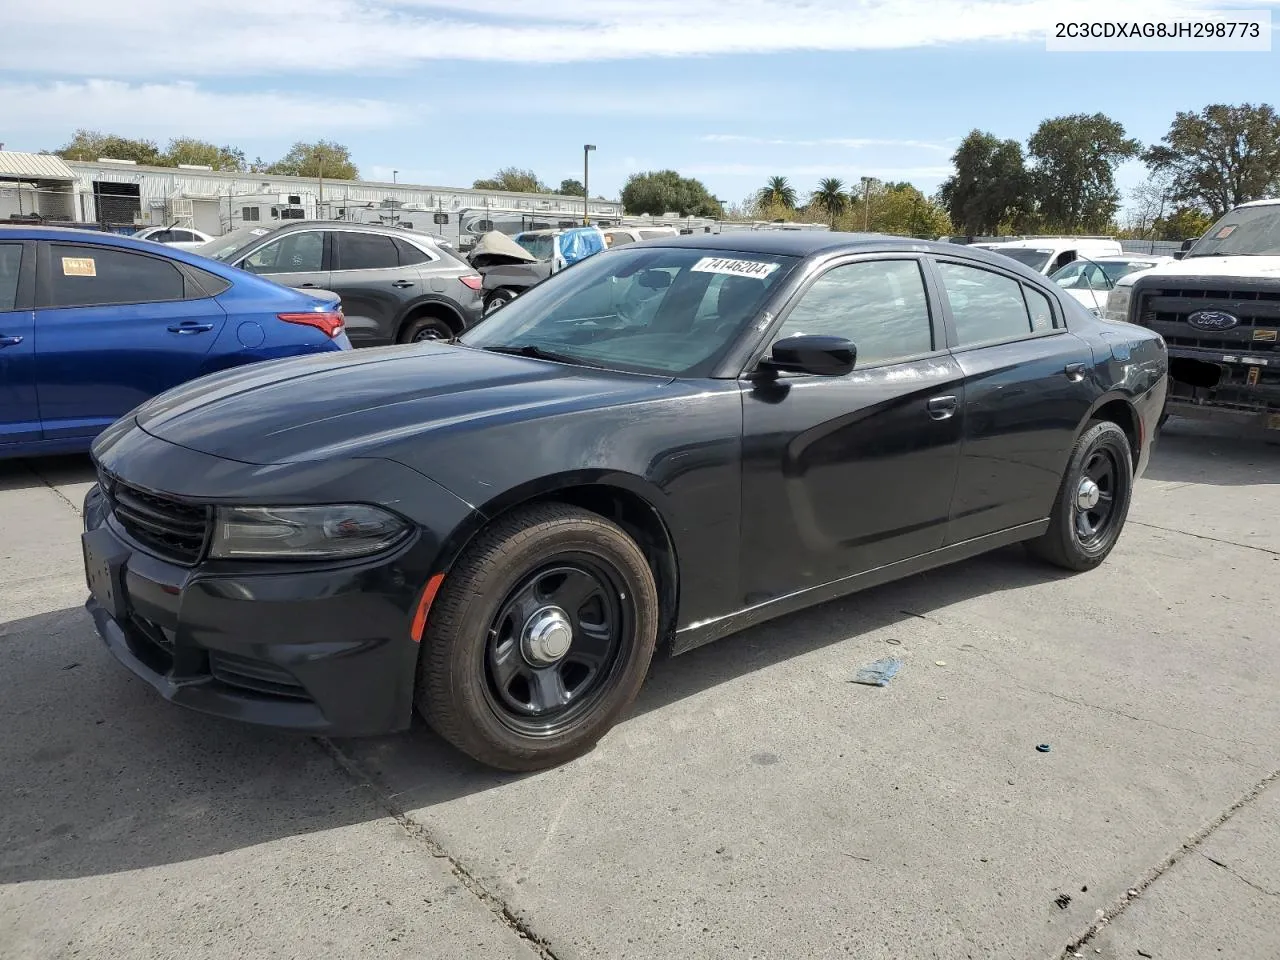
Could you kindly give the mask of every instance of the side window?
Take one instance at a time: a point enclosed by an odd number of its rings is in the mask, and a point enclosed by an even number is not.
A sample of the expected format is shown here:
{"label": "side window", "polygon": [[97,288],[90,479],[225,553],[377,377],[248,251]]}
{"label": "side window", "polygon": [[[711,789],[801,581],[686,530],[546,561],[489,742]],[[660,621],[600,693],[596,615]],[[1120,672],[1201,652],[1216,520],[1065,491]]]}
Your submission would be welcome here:
{"label": "side window", "polygon": [[822,276],[809,288],[789,314],[775,339],[805,334],[822,334],[844,337],[857,346],[857,363],[859,367],[931,352],[934,348],[927,295],[919,264],[913,260],[887,260],[855,263],[834,267]]}
{"label": "side window", "polygon": [[23,250],[22,245],[17,243],[0,243],[0,311],[12,311],[16,305],[16,297]]}
{"label": "side window", "polygon": [[177,229],[171,231],[171,242],[193,242],[197,239],[190,231]]}
{"label": "side window", "polygon": [[52,269],[51,287],[52,307],[66,307],[175,301],[185,299],[184,277],[172,264],[163,259],[112,248],[54,243],[50,245]]}
{"label": "side window", "polygon": [[166,230],[162,230],[151,234],[147,239],[153,242],[160,243],[168,243],[174,240],[173,231]]}
{"label": "side window", "polygon": [[618,232],[609,234],[606,237],[609,247],[620,246],[634,242],[634,238],[626,233]]}
{"label": "side window", "polygon": [[1010,278],[982,269],[945,262],[938,265],[955,322],[959,346],[965,347],[1015,338],[1029,334],[1032,328],[1028,310],[1022,294],[1022,284]]}
{"label": "side window", "polygon": [[403,266],[414,265],[433,261],[430,256],[417,247],[399,238],[393,238],[394,245],[398,254],[399,264]]}
{"label": "side window", "polygon": [[1031,329],[1035,332],[1042,332],[1052,329],[1057,326],[1049,298],[1035,289],[1024,285],[1023,290],[1027,307],[1031,320]]}
{"label": "side window", "polygon": [[399,256],[392,238],[384,235],[342,231],[338,233],[339,251],[338,270],[364,270],[393,268],[399,266]]}
{"label": "side window", "polygon": [[268,274],[298,272],[318,272],[322,270],[323,260],[323,234],[317,230],[287,234],[257,250],[244,261],[244,269],[254,273]]}

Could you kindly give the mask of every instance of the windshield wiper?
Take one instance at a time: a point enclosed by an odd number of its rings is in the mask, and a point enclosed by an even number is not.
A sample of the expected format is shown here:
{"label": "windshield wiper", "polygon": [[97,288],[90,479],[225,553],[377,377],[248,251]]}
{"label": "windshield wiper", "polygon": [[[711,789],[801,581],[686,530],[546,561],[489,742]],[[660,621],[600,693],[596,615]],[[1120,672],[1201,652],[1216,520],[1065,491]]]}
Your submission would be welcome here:
{"label": "windshield wiper", "polygon": [[495,345],[483,347],[487,351],[583,366],[598,368],[603,365],[576,356],[549,350],[533,344],[524,344],[520,345]]}

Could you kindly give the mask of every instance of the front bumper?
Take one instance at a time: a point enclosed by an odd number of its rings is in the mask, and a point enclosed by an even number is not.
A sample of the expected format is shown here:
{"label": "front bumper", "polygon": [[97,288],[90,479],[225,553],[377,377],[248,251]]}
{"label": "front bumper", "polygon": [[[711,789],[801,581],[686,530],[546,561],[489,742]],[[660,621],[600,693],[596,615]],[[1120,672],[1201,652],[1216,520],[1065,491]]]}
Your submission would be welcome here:
{"label": "front bumper", "polygon": [[418,647],[411,635],[412,614],[425,576],[414,568],[421,565],[421,538],[390,555],[365,562],[281,570],[283,563],[257,569],[209,563],[185,566],[163,559],[133,539],[111,514],[105,497],[96,484],[86,496],[84,545],[86,576],[92,594],[85,605],[110,653],[173,703],[209,714],[306,733],[356,736],[404,730],[411,720]]}
{"label": "front bumper", "polygon": [[1193,419],[1229,423],[1248,429],[1280,430],[1280,359],[1273,353],[1267,354],[1246,350],[1201,349],[1169,346],[1170,380],[1166,411],[1169,415]]}

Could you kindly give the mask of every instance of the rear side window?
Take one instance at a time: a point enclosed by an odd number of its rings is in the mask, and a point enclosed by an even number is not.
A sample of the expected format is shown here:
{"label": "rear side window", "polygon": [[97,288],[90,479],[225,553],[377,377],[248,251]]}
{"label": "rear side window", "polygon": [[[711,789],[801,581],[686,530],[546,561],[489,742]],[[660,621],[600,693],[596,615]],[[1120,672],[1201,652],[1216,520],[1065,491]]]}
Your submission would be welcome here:
{"label": "rear side window", "polygon": [[938,263],[939,270],[955,322],[959,347],[965,347],[1007,340],[1029,335],[1033,330],[1027,302],[1023,296],[1023,285],[1016,280],[987,270],[951,263]]}
{"label": "rear side window", "polygon": [[1048,297],[1033,288],[1023,285],[1023,291],[1031,322],[1031,329],[1035,332],[1043,332],[1052,329],[1058,325]]}
{"label": "rear side window", "polygon": [[12,311],[16,305],[16,297],[23,250],[23,245],[16,243],[0,243],[0,311]]}
{"label": "rear side window", "polygon": [[182,273],[172,264],[165,260],[119,249],[54,243],[50,245],[52,272],[50,286],[52,307],[67,307],[175,301],[185,299],[185,282]]}
{"label": "rear side window", "polygon": [[391,237],[378,234],[368,234],[343,231],[339,233],[339,257],[338,270],[362,270],[395,268],[400,265],[399,255]]}
{"label": "rear side window", "polygon": [[431,262],[431,257],[420,249],[413,245],[399,238],[393,238],[393,243],[398,255],[399,265],[405,266]]}

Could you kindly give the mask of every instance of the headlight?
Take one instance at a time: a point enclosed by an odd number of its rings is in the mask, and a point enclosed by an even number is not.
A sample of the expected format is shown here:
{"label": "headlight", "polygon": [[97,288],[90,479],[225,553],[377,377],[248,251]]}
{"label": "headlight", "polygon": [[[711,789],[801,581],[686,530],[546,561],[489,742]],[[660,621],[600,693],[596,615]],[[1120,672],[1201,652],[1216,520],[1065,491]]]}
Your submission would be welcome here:
{"label": "headlight", "polygon": [[219,559],[343,559],[371,555],[389,548],[408,534],[409,527],[406,521],[380,508],[358,504],[294,507],[217,507],[210,556]]}
{"label": "headlight", "polygon": [[1128,286],[1117,286],[1110,291],[1106,304],[1105,317],[1110,320],[1121,321],[1127,321],[1132,289]]}

